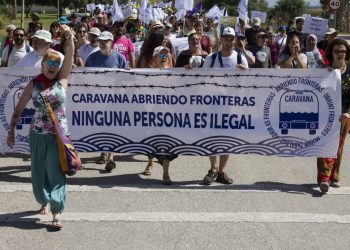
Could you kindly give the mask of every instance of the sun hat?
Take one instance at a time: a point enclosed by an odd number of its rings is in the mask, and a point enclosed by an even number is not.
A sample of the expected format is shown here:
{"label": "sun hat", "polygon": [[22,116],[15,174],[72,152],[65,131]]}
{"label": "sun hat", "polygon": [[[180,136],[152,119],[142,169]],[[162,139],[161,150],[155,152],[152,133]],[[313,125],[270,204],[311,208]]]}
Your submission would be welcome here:
{"label": "sun hat", "polygon": [[325,34],[327,35],[336,34],[334,33],[338,34],[338,31],[333,28],[329,28]]}
{"label": "sun hat", "polygon": [[100,36],[101,34],[101,32],[99,28],[93,27],[93,29],[92,27],[88,33],[88,34],[97,35],[95,36]]}
{"label": "sun hat", "polygon": [[261,19],[259,17],[255,17],[253,20],[253,26],[260,26],[261,24]]}
{"label": "sun hat", "polygon": [[158,20],[151,20],[150,23],[150,28],[152,29],[162,27],[160,28],[164,28],[164,25]]}
{"label": "sun hat", "polygon": [[33,34],[32,38],[36,38],[41,39],[46,41],[44,42],[51,43],[52,43],[52,36],[50,32],[45,30],[40,30],[36,31],[34,35]]}

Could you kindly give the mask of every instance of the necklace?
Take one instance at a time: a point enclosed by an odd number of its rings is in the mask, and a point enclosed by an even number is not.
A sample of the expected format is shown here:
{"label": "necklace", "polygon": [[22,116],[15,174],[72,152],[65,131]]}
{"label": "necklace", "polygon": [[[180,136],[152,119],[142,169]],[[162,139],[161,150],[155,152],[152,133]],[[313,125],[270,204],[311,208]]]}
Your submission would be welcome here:
{"label": "necklace", "polygon": [[346,64],[344,64],[340,71],[341,71],[341,75],[342,74],[346,71]]}

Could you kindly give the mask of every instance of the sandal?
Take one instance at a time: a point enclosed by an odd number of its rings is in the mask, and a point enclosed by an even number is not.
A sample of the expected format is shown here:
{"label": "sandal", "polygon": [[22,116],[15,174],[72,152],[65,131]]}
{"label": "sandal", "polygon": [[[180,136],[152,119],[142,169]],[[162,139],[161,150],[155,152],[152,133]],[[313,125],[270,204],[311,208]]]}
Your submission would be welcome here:
{"label": "sandal", "polygon": [[53,220],[51,225],[53,229],[59,230],[63,228],[63,227],[58,216],[57,215],[59,214],[53,214]]}
{"label": "sandal", "polygon": [[142,173],[143,175],[150,176],[152,172],[153,165],[147,165],[147,166],[143,172]]}
{"label": "sandal", "polygon": [[97,164],[103,164],[107,163],[107,154],[105,153],[101,153],[99,157],[95,162]]}
{"label": "sandal", "polygon": [[46,205],[42,205],[39,211],[39,214],[44,215],[48,214],[48,206]]}

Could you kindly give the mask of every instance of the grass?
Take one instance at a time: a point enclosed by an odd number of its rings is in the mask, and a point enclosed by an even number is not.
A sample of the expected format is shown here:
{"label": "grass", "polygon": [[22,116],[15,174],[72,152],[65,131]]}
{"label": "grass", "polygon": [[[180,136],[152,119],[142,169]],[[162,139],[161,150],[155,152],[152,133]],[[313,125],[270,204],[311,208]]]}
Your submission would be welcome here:
{"label": "grass", "polygon": [[[40,21],[43,25],[44,30],[48,30],[50,26],[51,23],[57,20],[57,14],[39,14],[40,20]],[[17,27],[20,27],[21,21],[21,15],[19,14],[17,14],[17,19],[12,21],[9,21],[8,24],[13,24]],[[30,15],[29,18],[24,17],[24,27],[27,31],[28,27],[28,23],[32,21],[31,20]],[[0,29],[0,38],[2,38],[5,34],[6,36],[6,30],[5,32],[6,24],[4,28],[5,29]]]}

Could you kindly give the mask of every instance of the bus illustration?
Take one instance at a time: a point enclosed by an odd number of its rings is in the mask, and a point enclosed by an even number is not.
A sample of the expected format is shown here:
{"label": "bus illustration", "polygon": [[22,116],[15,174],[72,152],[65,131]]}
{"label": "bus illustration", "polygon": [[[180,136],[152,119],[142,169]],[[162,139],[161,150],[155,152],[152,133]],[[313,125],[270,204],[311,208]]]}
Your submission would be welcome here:
{"label": "bus illustration", "polygon": [[[26,107],[22,112],[17,122],[16,127],[17,130],[21,130],[23,129],[23,125],[30,124],[31,124],[32,118],[35,112],[35,110],[34,108]],[[24,88],[19,88],[19,89],[15,91],[13,99],[14,106],[14,110],[15,108],[17,103],[22,93]],[[29,106],[29,105],[30,104],[26,105]]]}
{"label": "bus illustration", "polygon": [[292,90],[286,92],[281,96],[279,106],[279,127],[281,130],[281,134],[286,135],[289,129],[300,129],[309,130],[309,134],[312,135],[316,134],[316,131],[319,127],[319,103],[317,95],[311,91],[296,91]]}

